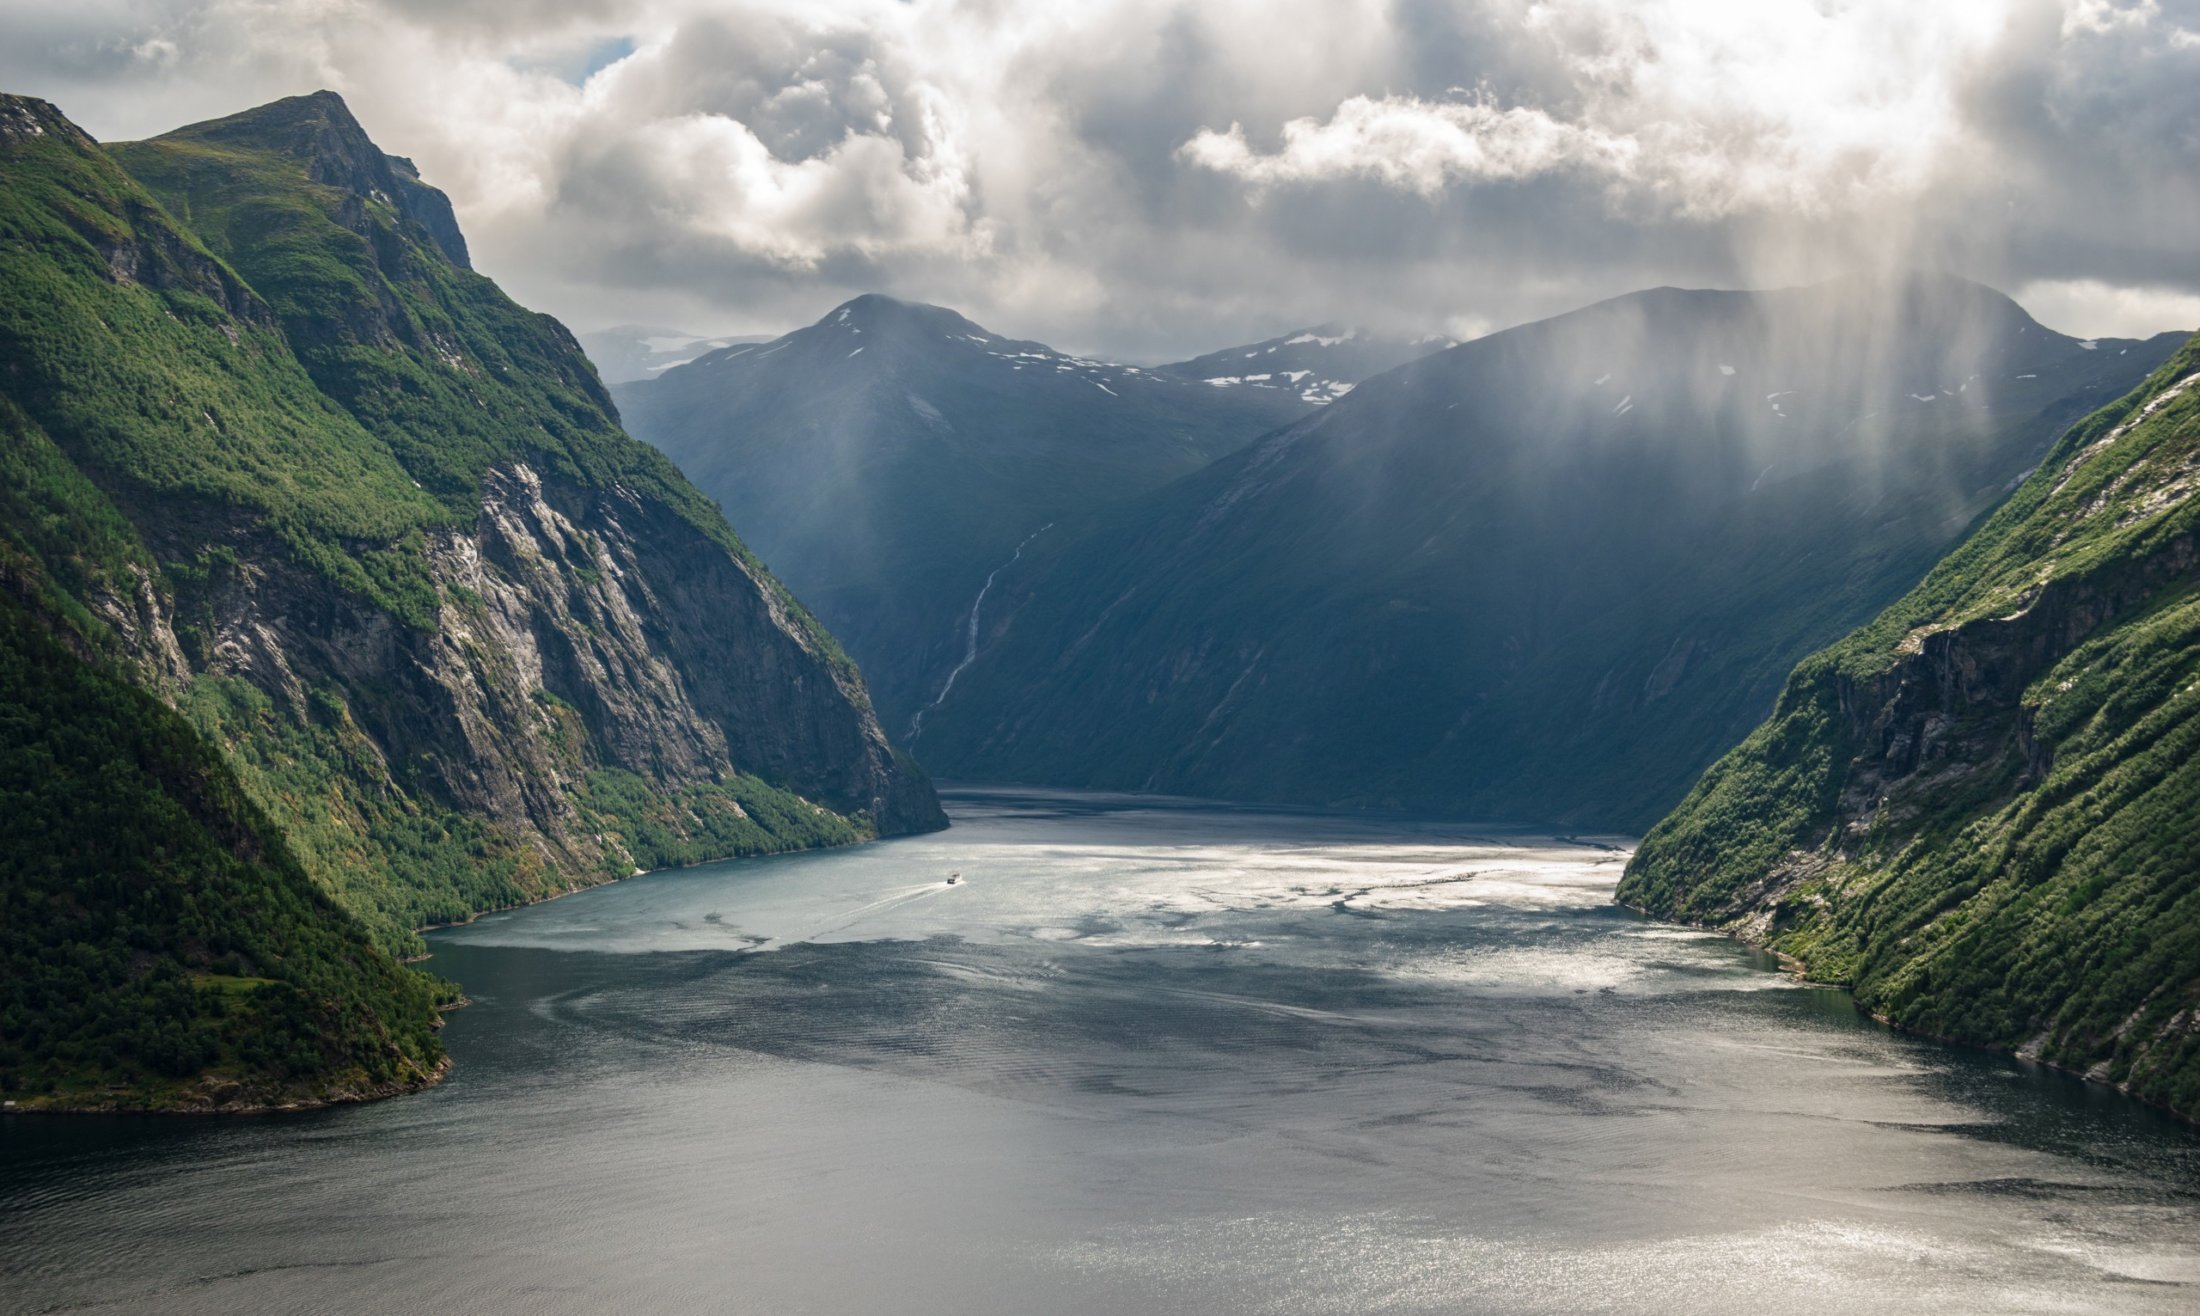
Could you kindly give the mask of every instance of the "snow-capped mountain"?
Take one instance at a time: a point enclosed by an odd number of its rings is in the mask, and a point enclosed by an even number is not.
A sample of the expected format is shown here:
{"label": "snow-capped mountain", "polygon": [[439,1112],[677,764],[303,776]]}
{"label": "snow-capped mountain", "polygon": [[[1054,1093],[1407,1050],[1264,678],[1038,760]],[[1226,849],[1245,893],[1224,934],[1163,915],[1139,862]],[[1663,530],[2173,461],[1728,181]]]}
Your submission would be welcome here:
{"label": "snow-capped mountain", "polygon": [[1035,535],[1177,478],[1314,409],[1291,392],[1219,389],[1152,369],[1101,361],[992,332],[951,310],[873,295],[851,300],[810,325],[768,342],[729,346],[614,392],[630,431],[659,447],[726,509],[744,538],[825,622],[862,667],[887,725],[903,734],[968,656],[971,618],[993,573]]}
{"label": "snow-capped mountain", "polygon": [[1313,405],[1328,405],[1371,376],[1456,345],[1456,340],[1437,334],[1406,338],[1373,334],[1351,327],[1326,324],[1155,368],[1157,373],[1197,381],[1214,388],[1281,392]]}

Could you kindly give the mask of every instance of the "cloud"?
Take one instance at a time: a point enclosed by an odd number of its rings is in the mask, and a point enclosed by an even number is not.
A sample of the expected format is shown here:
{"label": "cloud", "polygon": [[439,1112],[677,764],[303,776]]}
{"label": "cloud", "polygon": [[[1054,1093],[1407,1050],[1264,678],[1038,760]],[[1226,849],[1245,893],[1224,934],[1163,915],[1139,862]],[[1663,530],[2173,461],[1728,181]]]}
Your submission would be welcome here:
{"label": "cloud", "polygon": [[1189,162],[1260,185],[1364,177],[1431,197],[1460,180],[1517,180],[1570,167],[1624,178],[1640,150],[1639,141],[1557,121],[1543,111],[1521,107],[1499,108],[1487,98],[1433,103],[1412,98],[1355,96],[1344,101],[1326,123],[1307,116],[1283,124],[1281,149],[1267,155],[1254,152],[1241,125],[1234,122],[1226,132],[1203,131],[1182,146],[1179,154]]}
{"label": "cloud", "polygon": [[1185,160],[1261,185],[1367,177],[1428,196],[1456,183],[1505,182],[1563,169],[1599,176],[1616,198],[1649,202],[1676,216],[1704,219],[1751,213],[1819,215],[1901,202],[1926,187],[1966,135],[1956,98],[1971,69],[1994,45],[2007,19],[1992,6],[1859,2],[1837,7],[1769,0],[1724,7],[1673,3],[1591,3],[1533,4],[1519,14],[1526,56],[1563,73],[1573,102],[1567,118],[1527,105],[1499,109],[1486,85],[1472,98],[1435,102],[1409,97],[1350,97],[1327,122],[1301,117],[1281,126],[1281,147],[1265,155],[1250,148],[1243,125],[1198,134],[1182,148]]}
{"label": "cloud", "polygon": [[809,276],[836,262],[880,271],[902,257],[981,263],[989,247],[991,226],[975,204],[977,178],[959,97],[923,73],[885,33],[863,24],[820,26],[784,11],[755,8],[692,19],[587,82],[550,168],[557,182],[552,206],[589,224],[602,242],[618,245],[630,234],[686,252],[701,248],[737,266]]}
{"label": "cloud", "polygon": [[1328,318],[1415,330],[1503,325],[1649,284],[1784,284],[1895,260],[1938,264],[2046,299],[2067,314],[2130,329],[2200,293],[2190,231],[2200,186],[2200,0],[1983,0],[1953,6],[1869,0],[1100,0],[1080,5],[1014,5],[1001,0],[12,0],[0,17],[0,86],[51,97],[100,136],[133,137],[323,85],[342,92],[376,137],[452,194],[480,265],[522,298],[583,326],[635,320],[717,331],[781,329],[869,288],[956,305],[998,328],[1114,355],[1163,358]]}
{"label": "cloud", "polygon": [[2156,23],[2161,15],[2159,0],[2137,0],[2133,3],[2118,4],[2113,0],[2075,0],[2065,7],[2061,33],[2066,37],[2082,34],[2106,34],[2124,30],[2142,30]]}
{"label": "cloud", "polygon": [[2034,281],[2010,290],[2036,318],[2066,333],[2089,337],[2139,337],[2166,330],[2200,332],[2200,292],[2155,286],[2119,286],[2092,279]]}

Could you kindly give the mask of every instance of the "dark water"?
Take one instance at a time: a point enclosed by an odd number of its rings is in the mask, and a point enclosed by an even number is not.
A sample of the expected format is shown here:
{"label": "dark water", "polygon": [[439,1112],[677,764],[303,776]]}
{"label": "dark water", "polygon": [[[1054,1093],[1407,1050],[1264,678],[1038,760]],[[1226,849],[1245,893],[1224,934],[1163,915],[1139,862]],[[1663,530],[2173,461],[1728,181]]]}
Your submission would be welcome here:
{"label": "dark water", "polygon": [[2012,1062],[1898,1038],[1858,1019],[1840,994],[1796,986],[1725,940],[1643,922],[1606,903],[1621,856],[1585,843],[1087,798],[963,795],[951,833],[855,850],[660,874],[435,936],[435,965],[475,998],[447,1030],[459,1069],[435,1092],[370,1107],[241,1122],[13,1118],[0,1123],[0,1305],[11,1311],[582,1312],[2192,1312],[2200,1309],[2200,1135],[2130,1103]]}

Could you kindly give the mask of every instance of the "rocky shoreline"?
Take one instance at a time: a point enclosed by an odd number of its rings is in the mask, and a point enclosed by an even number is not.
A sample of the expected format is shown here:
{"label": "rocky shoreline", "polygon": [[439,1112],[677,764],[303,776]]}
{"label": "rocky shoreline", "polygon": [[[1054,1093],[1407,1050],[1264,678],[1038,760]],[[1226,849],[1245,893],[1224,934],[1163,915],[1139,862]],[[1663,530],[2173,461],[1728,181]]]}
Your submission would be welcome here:
{"label": "rocky shoreline", "polygon": [[302,1112],[385,1099],[424,1091],[443,1081],[455,1066],[452,1058],[445,1054],[430,1070],[416,1071],[408,1079],[377,1083],[336,1083],[314,1087],[289,1087],[251,1082],[224,1076],[203,1076],[180,1084],[158,1101],[126,1090],[105,1089],[94,1092],[62,1093],[8,1102],[4,1114],[109,1115],[263,1115]]}
{"label": "rocky shoreline", "polygon": [[[2134,1091],[2128,1083],[2116,1083],[2091,1072],[2051,1061],[2017,1048],[1982,1043],[1958,1037],[1942,1035],[1902,1025],[1887,1014],[1857,1007],[1859,1013],[1897,1034],[1980,1053],[2001,1056],[2070,1076],[2110,1091],[2187,1124],[2200,1126],[2200,1118]],[[1838,989],[1854,1000],[1854,992],[1847,984],[1813,979],[1806,961],[1770,946],[1760,934],[1762,923],[1724,925],[1671,919],[1626,902],[1614,902],[1657,922],[1719,933],[1740,944],[1775,955],[1783,970],[1802,985]]]}

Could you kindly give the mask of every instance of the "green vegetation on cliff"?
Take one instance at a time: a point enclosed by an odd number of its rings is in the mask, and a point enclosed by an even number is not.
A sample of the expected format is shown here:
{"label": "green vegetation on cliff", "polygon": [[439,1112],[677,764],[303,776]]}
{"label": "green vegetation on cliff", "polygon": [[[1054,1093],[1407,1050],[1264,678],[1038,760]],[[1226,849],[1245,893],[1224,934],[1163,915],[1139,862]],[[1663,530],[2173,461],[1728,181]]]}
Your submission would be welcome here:
{"label": "green vegetation on cliff", "polygon": [[[0,1077],[75,1104],[180,1105],[215,1083],[235,1106],[394,1090],[433,1072],[432,988],[389,958],[422,949],[416,929],[667,864],[840,842],[941,823],[930,789],[885,742],[852,665],[666,458],[621,432],[607,396],[569,334],[472,271],[447,200],[374,145],[336,97],[321,92],[139,143],[103,149],[46,102],[0,95],[0,556],[8,597],[31,617],[9,641],[76,655],[103,700],[89,727],[144,722],[172,759],[186,746],[219,769],[218,835],[251,835],[239,866],[216,863],[162,796],[182,779],[163,768],[25,841],[19,866],[38,881],[9,906],[5,964],[22,984]],[[88,753],[96,739],[65,717],[11,723],[26,759]],[[122,770],[89,760],[59,779],[75,791]],[[111,824],[115,849],[86,848],[71,828]],[[24,800],[57,819],[65,796]],[[302,896],[252,896],[296,879]],[[326,1037],[317,1062],[298,1038]]]}
{"label": "green vegetation on cliff", "polygon": [[251,803],[219,756],[174,712],[115,672],[79,657],[13,596],[0,590],[0,875],[0,1094],[27,1107],[264,1106],[384,1094],[429,1082],[443,1066],[435,1009],[450,989],[368,945],[363,929],[308,879],[269,820]]}
{"label": "green vegetation on cliff", "polygon": [[[622,484],[666,505],[724,548],[754,563],[717,508],[660,453],[621,431],[610,398],[572,336],[555,318],[525,309],[468,266],[447,202],[369,140],[338,96],[319,91],[139,142],[112,144],[105,150],[269,304],[310,379],[384,446],[413,487],[435,498],[446,522],[463,524],[475,516],[483,477],[496,462],[519,457],[590,488]],[[782,589],[778,598],[821,649],[845,663],[830,636]],[[447,235],[423,222],[422,196],[433,198]],[[403,506],[385,488],[373,491],[372,505]]]}
{"label": "green vegetation on cliff", "polygon": [[669,801],[635,773],[607,767],[590,774],[582,799],[584,812],[598,826],[618,838],[639,869],[678,867],[726,857],[766,854],[788,849],[787,837],[801,837],[811,846],[839,845],[865,839],[865,834],[849,821],[750,775],[737,775],[721,783],[697,783]]}
{"label": "green vegetation on cliff", "polygon": [[[172,500],[180,513],[249,515],[330,581],[384,607],[417,613],[434,605],[412,536],[439,512],[386,450],[320,393],[288,349],[270,309],[86,137],[40,103],[11,98],[0,102],[0,346],[14,428],[37,425],[81,475],[47,467],[23,494],[82,505],[92,486],[110,486]],[[81,546],[115,564],[114,547],[137,536],[112,511],[77,524],[98,534]]]}
{"label": "green vegetation on cliff", "polygon": [[2017,1052],[2079,1071],[2191,1116],[2200,1116],[2200,497],[2200,340],[2194,340],[2134,393],[2078,425],[2003,506],[1909,594],[1869,624],[1795,669],[1770,719],[1708,772],[1678,809],[1644,838],[1619,895],[1654,914],[1732,928],[1796,959],[1814,978],[1851,985],[1862,1005],[1900,1027]]}

